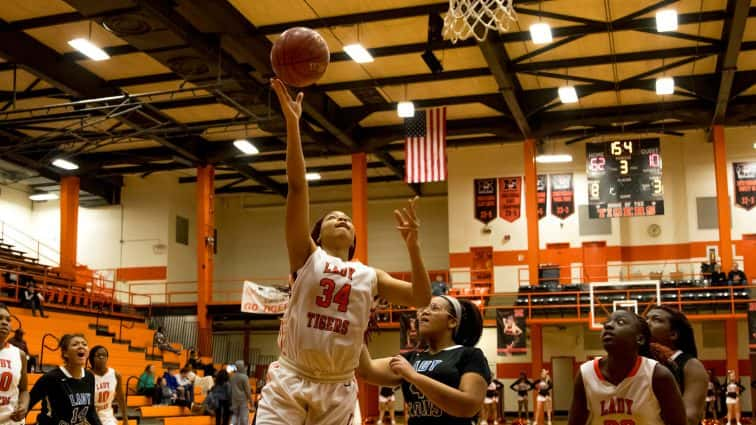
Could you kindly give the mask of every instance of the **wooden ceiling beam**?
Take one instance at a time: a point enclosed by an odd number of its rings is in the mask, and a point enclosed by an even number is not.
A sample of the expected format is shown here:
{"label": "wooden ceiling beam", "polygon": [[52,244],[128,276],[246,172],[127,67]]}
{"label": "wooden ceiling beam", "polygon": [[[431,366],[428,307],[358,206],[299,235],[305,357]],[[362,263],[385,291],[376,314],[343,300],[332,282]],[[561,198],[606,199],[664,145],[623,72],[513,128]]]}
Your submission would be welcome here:
{"label": "wooden ceiling beam", "polygon": [[721,74],[721,78],[715,107],[713,115],[712,124],[720,124],[724,121],[726,114],[728,105],[731,99],[732,88],[737,68],[738,57],[741,51],[746,24],[749,14],[750,0],[729,0],[727,9],[728,11],[728,17],[723,28],[722,39],[726,46],[724,51],[720,54],[717,64],[716,71]]}

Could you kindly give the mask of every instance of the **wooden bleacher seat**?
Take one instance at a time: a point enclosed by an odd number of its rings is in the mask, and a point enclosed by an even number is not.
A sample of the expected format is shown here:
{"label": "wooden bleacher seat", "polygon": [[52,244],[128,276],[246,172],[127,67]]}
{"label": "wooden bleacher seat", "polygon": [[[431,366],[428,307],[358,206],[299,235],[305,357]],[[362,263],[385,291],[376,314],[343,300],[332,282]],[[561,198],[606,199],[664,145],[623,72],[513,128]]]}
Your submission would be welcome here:
{"label": "wooden bleacher seat", "polygon": [[144,406],[139,408],[140,413],[143,418],[169,417],[182,416],[187,416],[191,415],[191,411],[189,408],[181,406],[163,405],[155,405],[153,406]]}

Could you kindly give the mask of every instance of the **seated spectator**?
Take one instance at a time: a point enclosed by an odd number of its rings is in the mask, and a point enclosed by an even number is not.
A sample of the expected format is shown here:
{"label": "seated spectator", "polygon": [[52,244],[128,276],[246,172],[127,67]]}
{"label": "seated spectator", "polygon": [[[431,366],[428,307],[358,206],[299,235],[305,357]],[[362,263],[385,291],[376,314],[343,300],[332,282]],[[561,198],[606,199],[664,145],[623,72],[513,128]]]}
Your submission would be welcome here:
{"label": "seated spectator", "polygon": [[389,313],[386,311],[389,310],[390,305],[386,299],[377,295],[376,294],[374,303],[375,309],[379,311],[377,315],[377,320],[383,322],[389,321]]}
{"label": "seated spectator", "polygon": [[27,286],[24,288],[22,298],[22,303],[28,303],[32,311],[32,315],[36,317],[36,311],[39,310],[41,317],[46,318],[43,307],[44,299],[43,294],[37,291],[35,281],[31,279],[27,281]]}
{"label": "seated spectator", "polygon": [[711,274],[711,285],[715,286],[719,286],[726,285],[728,279],[726,273],[722,272],[720,264],[715,264],[713,272]]}
{"label": "seated spectator", "polygon": [[448,294],[448,289],[447,284],[444,280],[443,275],[436,275],[435,279],[432,283],[432,296],[439,296]]}
{"label": "seated spectator", "polygon": [[36,357],[30,355],[27,344],[23,338],[24,330],[20,328],[15,330],[14,336],[7,341],[10,344],[18,348],[25,353],[27,361],[27,373],[32,373],[36,371],[37,361]]}
{"label": "seated spectator", "polygon": [[733,285],[744,285],[748,283],[745,273],[739,269],[739,266],[737,262],[733,262],[732,270],[728,274],[728,281]]}
{"label": "seated spectator", "polygon": [[191,366],[194,371],[204,370],[204,366],[195,349],[191,349],[189,353],[189,357],[185,366]]}
{"label": "seated spectator", "polygon": [[[137,388],[137,394],[149,396],[153,396],[155,393],[155,388],[156,386],[153,365],[149,363],[145,368],[143,372],[139,377]],[[156,404],[159,404],[159,402],[152,401]]]}
{"label": "seated spectator", "polygon": [[168,351],[172,352],[176,354],[180,354],[180,350],[175,348],[169,344],[165,335],[162,327],[158,327],[157,331],[155,332],[153,342],[153,346],[157,346],[161,351]]}
{"label": "seated spectator", "polygon": [[153,396],[153,404],[166,405],[172,405],[175,399],[175,394],[169,387],[166,380],[162,377],[158,377],[155,387],[155,392]]}
{"label": "seated spectator", "polygon": [[163,377],[166,382],[166,384],[171,391],[175,394],[178,390],[179,386],[178,380],[177,378],[178,372],[175,367],[170,367],[164,372]]}
{"label": "seated spectator", "polygon": [[179,393],[179,400],[183,401],[183,405],[190,406],[194,403],[194,383],[196,378],[196,374],[192,370],[191,366],[188,366],[181,369],[180,374],[177,378],[178,380],[180,392]]}

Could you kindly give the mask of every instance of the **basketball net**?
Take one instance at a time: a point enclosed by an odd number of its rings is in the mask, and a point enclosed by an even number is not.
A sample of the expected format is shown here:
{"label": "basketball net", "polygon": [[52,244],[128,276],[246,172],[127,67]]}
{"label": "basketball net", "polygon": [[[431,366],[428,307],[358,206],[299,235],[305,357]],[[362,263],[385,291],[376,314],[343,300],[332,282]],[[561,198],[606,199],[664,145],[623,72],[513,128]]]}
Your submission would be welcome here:
{"label": "basketball net", "polygon": [[449,0],[450,5],[449,10],[444,19],[443,37],[451,39],[452,43],[472,37],[479,41],[485,40],[489,30],[504,32],[508,31],[511,22],[516,21],[517,17],[513,7],[513,0]]}

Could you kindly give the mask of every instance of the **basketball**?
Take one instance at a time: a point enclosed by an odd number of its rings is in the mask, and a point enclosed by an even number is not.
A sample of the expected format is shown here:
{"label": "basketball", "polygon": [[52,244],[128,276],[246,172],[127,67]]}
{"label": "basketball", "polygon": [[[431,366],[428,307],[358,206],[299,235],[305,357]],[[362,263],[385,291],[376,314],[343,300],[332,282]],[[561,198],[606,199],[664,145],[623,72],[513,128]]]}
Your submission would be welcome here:
{"label": "basketball", "polygon": [[286,84],[295,87],[305,87],[313,84],[319,80],[325,72],[330,60],[329,49],[323,37],[317,32],[311,29],[303,27],[295,27],[284,31],[274,44],[271,53],[271,64],[276,75]]}

